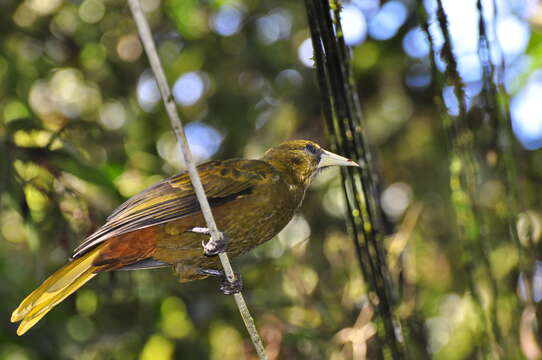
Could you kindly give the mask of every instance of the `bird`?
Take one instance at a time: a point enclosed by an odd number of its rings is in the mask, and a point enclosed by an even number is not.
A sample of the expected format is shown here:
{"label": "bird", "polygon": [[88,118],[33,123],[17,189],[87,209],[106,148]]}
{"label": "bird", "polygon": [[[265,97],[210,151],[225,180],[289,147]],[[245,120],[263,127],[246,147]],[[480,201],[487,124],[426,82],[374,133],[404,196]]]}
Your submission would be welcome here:
{"label": "bird", "polygon": [[28,295],[12,313],[11,322],[20,322],[16,334],[23,335],[55,306],[99,273],[117,270],[135,270],[165,267],[173,267],[180,282],[202,279],[213,275],[222,277],[220,288],[226,294],[239,292],[241,287],[240,276],[234,284],[227,281],[221,268],[218,253],[225,250],[232,257],[236,257],[273,238],[288,224],[299,207],[312,180],[319,171],[330,166],[359,166],[356,162],[326,150],[310,140],[289,140],[269,149],[260,159],[236,159],[212,161],[199,165],[197,169],[218,228],[221,232],[223,240],[215,249],[201,246],[210,236],[187,171],[163,180],[130,198],[113,211],[102,226],[84,240],[74,251],[69,262],[46,279],[38,288]]}

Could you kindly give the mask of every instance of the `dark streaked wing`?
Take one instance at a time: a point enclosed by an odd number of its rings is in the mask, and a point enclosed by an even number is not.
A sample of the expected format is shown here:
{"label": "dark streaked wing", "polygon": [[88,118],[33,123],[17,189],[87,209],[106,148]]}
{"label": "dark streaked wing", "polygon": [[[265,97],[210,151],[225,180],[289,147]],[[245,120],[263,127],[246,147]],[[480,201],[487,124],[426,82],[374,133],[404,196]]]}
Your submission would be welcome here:
{"label": "dark streaked wing", "polygon": [[[107,239],[112,237],[196,214],[200,211],[200,206],[194,193],[187,171],[164,180],[134,196],[117,208],[107,219],[106,223],[90,236],[74,250],[73,258],[77,258]],[[225,161],[215,161],[203,164],[197,168],[211,207],[217,206],[235,200],[237,197],[250,194],[253,187],[274,173],[274,169],[264,161],[258,160],[229,160]]]}

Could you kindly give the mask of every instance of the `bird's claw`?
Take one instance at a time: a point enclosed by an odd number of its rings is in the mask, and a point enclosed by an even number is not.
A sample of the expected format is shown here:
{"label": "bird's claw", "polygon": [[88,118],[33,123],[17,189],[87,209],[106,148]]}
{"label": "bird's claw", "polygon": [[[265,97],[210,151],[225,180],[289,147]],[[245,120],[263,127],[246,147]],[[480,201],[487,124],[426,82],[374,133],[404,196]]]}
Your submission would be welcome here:
{"label": "bird's claw", "polygon": [[243,287],[243,284],[241,276],[239,273],[235,272],[235,280],[231,283],[226,276],[223,276],[219,286],[220,290],[222,291],[224,295],[230,295],[241,292]]}
{"label": "bird's claw", "polygon": [[232,282],[229,281],[223,270],[199,268],[197,271],[199,274],[209,276],[217,276],[221,278],[219,286],[220,290],[226,295],[229,295],[241,292],[243,287],[242,277],[238,272],[234,272],[235,280]]}
{"label": "bird's claw", "polygon": [[217,255],[226,251],[228,241],[223,233],[222,232],[219,241],[215,241],[211,238],[206,244],[203,240],[202,243],[202,248],[203,246],[205,256],[209,256],[208,257]]}

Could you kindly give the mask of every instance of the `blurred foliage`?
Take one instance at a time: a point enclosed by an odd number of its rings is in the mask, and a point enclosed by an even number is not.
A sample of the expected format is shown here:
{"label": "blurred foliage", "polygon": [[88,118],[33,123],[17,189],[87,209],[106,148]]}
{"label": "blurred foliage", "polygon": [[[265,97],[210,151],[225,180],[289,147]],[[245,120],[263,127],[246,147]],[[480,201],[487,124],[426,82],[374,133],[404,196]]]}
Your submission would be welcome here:
{"label": "blurred foliage", "polygon": [[[124,199],[182,168],[166,115],[160,103],[125,0],[3,0],[0,21],[0,268],[3,284],[0,290],[0,359],[235,359],[256,357],[232,299],[221,295],[214,279],[179,285],[170,270],[103,273],[57,308],[25,336],[18,338],[9,319],[12,309],[49,274],[66,262],[72,249],[105,219]],[[387,41],[370,37],[352,49],[354,75],[365,119],[365,134],[373,146],[383,186],[381,202],[393,232],[385,240],[392,276],[399,289],[397,315],[410,323],[406,334],[407,348],[415,359],[422,343],[434,359],[459,359],[480,357],[540,359],[542,268],[540,260],[542,152],[523,150],[515,138],[495,136],[479,96],[471,97],[468,118],[471,135],[469,155],[477,166],[473,192],[455,188],[454,172],[463,166],[452,154],[447,121],[454,120],[444,99],[438,100],[446,83],[434,68],[432,82],[420,85],[409,80],[420,71],[430,72],[429,56],[416,58],[405,55],[403,40],[419,22],[420,9],[414,1],[402,1],[407,12],[402,26]],[[143,0],[167,75],[174,88],[196,157],[202,162],[208,158],[258,157],[269,147],[289,138],[310,138],[328,147],[314,70],[301,62],[297,51],[309,35],[303,2],[246,0]],[[347,359],[370,355],[377,330],[367,285],[362,278],[352,242],[345,229],[345,205],[337,171],[324,171],[315,181],[296,219],[275,239],[234,262],[244,278],[247,299],[271,359]],[[541,9],[533,4],[532,16],[525,20],[531,30],[523,71],[509,82],[506,90],[517,94],[542,62]],[[467,236],[458,230],[458,225],[474,208],[484,225]],[[493,311],[491,323],[504,337],[502,344],[492,338],[479,306]],[[498,111],[507,120],[507,98],[501,93]],[[226,14],[241,19],[223,28]],[[466,236],[478,247],[472,253],[464,242]],[[369,23],[381,4],[365,14]]]}

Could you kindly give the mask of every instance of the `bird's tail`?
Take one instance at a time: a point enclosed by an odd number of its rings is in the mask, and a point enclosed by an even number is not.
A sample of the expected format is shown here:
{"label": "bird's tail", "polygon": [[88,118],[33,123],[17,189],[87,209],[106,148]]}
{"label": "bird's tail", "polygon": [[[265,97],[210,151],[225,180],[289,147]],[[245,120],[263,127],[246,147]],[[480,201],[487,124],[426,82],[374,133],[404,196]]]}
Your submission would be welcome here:
{"label": "bird's tail", "polygon": [[33,326],[55,306],[95,276],[99,268],[92,265],[95,258],[98,256],[102,246],[98,246],[97,248],[65,265],[48,278],[35,290],[25,298],[17,308],[12,312],[11,322],[15,322],[22,321],[18,327],[17,334],[22,335]]}

